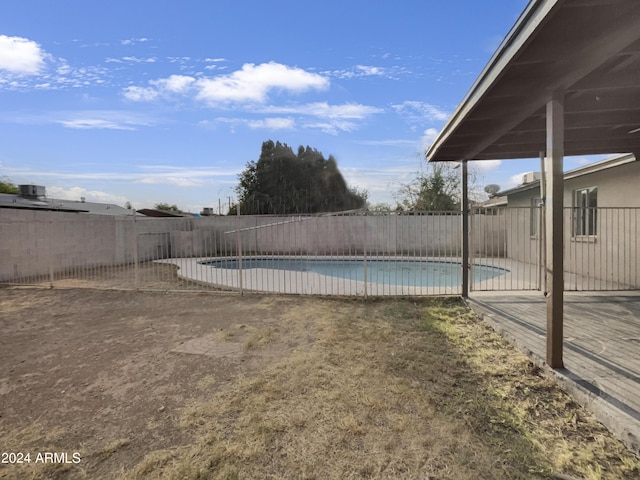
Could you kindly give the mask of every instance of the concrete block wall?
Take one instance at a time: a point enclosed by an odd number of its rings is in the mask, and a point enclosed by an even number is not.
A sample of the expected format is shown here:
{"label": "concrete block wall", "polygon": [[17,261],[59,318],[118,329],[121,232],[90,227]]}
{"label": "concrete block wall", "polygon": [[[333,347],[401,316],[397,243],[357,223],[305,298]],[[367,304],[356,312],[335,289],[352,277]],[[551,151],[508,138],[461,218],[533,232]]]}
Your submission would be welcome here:
{"label": "concrete block wall", "polygon": [[192,218],[169,218],[117,217],[61,212],[9,209],[0,209],[0,281],[39,276],[103,266],[130,264],[136,260],[141,261],[188,256],[236,255],[238,234],[234,230],[245,229],[239,233],[243,252],[259,254],[304,254],[361,255],[365,250],[371,254],[399,254],[421,256],[456,256],[460,254],[461,235],[459,214],[437,215],[339,216],[313,217],[287,216],[231,216]]}
{"label": "concrete block wall", "polygon": [[118,260],[115,223],[114,217],[96,218],[99,217],[63,212],[46,212],[27,210],[1,209],[0,217],[0,280],[27,277],[37,275],[47,275],[53,272],[63,271],[72,269],[115,264]]}

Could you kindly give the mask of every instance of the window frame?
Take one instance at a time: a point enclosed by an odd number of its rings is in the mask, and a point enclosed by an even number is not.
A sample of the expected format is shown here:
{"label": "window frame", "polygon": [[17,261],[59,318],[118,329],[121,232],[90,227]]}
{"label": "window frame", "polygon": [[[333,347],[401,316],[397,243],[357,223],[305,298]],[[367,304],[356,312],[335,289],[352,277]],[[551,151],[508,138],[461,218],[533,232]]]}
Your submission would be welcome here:
{"label": "window frame", "polygon": [[596,238],[598,234],[598,208],[597,197],[598,190],[597,186],[574,189],[572,196],[573,201],[572,238]]}

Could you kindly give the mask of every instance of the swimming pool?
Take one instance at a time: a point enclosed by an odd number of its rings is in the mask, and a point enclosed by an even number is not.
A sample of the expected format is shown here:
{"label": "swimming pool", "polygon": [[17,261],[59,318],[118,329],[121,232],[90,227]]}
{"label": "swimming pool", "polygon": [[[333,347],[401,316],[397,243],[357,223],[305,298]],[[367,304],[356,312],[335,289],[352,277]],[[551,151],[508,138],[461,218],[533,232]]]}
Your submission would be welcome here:
{"label": "swimming pool", "polygon": [[[460,285],[462,273],[461,264],[455,261],[378,258],[364,260],[363,258],[350,259],[314,258],[298,257],[294,258],[280,257],[250,257],[242,259],[242,270],[261,269],[295,272],[305,272],[343,279],[379,284],[424,287],[447,287]],[[502,268],[482,265],[473,265],[473,282],[485,281],[504,274],[508,271]],[[198,263],[215,269],[239,270],[239,263],[237,258],[220,258],[199,261]]]}

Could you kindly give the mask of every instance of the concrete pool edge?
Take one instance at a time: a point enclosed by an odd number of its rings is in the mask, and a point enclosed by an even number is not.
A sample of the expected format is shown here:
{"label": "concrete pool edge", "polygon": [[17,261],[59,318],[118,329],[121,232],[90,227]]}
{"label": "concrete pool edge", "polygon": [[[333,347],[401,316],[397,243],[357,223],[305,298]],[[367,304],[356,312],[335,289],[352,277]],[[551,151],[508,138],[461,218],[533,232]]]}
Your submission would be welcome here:
{"label": "concrete pool edge", "polygon": [[[160,263],[177,265],[179,278],[215,288],[236,291],[240,290],[250,292],[313,295],[378,296],[418,296],[441,295],[460,295],[462,285],[426,286],[400,285],[366,282],[352,278],[342,278],[310,272],[257,268],[243,269],[241,278],[237,269],[212,268],[201,263],[217,259],[231,259],[235,256],[224,257],[198,257],[155,260]],[[367,260],[403,260],[442,262],[462,264],[459,257],[382,256],[367,257]],[[364,256],[320,256],[316,255],[302,256],[281,255],[277,256],[253,255],[245,258],[315,259],[350,260],[364,260]],[[477,258],[473,264],[503,270],[505,276],[511,273],[507,265],[497,265],[493,262],[484,262]],[[480,288],[487,281],[474,282]]]}

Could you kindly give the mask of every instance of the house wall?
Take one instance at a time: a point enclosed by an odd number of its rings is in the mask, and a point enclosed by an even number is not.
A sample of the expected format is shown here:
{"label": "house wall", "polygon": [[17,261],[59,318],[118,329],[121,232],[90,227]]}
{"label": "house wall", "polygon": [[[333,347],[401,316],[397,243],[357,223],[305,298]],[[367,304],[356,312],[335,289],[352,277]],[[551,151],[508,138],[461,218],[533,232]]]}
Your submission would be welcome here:
{"label": "house wall", "polygon": [[[564,207],[573,207],[573,192],[577,189],[598,186],[598,207],[625,207],[640,208],[640,197],[638,193],[640,184],[640,160],[587,174],[565,179],[564,184]],[[538,185],[528,190],[508,195],[507,203],[508,207],[529,207],[531,198],[540,196],[540,189]]]}
{"label": "house wall", "polygon": [[640,161],[635,161],[626,164],[588,174],[583,175],[565,180],[565,188],[564,203],[566,207],[572,206],[573,202],[572,198],[573,190],[594,186],[598,186],[598,207],[629,207],[640,208],[640,195],[638,195],[640,184]]}
{"label": "house wall", "polygon": [[[564,259],[565,271],[575,276],[569,275],[569,283],[580,289],[585,281],[609,287],[618,285],[623,288],[640,286],[640,196],[637,192],[640,184],[640,162],[636,161],[630,163],[566,179],[564,183]],[[521,222],[510,223],[508,248],[510,257],[525,262],[532,262],[531,253],[537,248],[539,239],[535,236],[529,236],[529,241],[514,242],[515,232],[522,232],[523,228],[530,232],[528,221],[531,215],[531,199],[540,196],[538,187],[508,195],[508,207],[522,209],[524,228]],[[576,237],[573,232],[574,219],[573,200],[574,190],[597,186],[597,235],[593,237]],[[587,276],[590,280],[580,279]]]}

